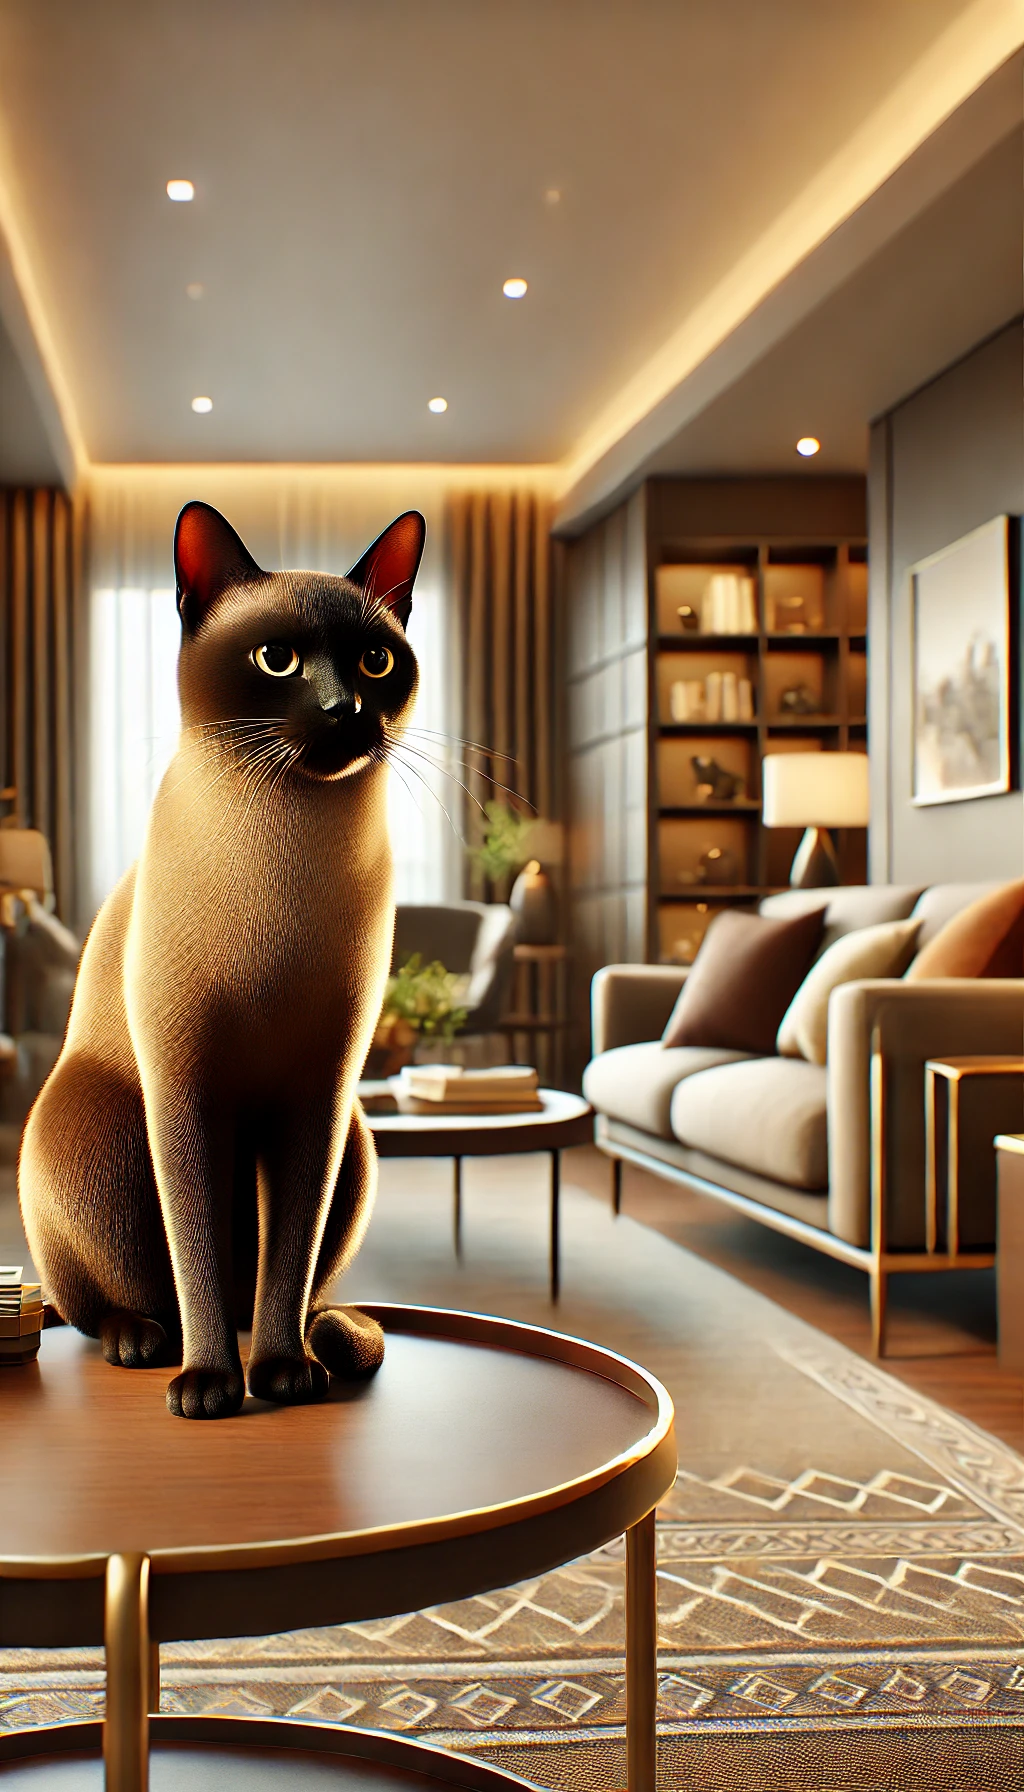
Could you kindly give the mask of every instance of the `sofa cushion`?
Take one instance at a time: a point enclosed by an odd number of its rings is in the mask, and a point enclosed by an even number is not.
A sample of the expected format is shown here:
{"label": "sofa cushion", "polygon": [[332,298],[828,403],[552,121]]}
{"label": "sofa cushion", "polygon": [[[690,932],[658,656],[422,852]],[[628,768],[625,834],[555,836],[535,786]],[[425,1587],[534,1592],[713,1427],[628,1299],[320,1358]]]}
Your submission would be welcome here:
{"label": "sofa cushion", "polygon": [[837,939],[862,928],[910,917],[922,895],[922,886],[879,885],[844,886],[827,889],[792,889],[764,898],[759,905],[759,913],[767,917],[784,919],[807,913],[825,903],[826,909],[821,951],[825,951]]}
{"label": "sofa cushion", "polygon": [[828,1187],[828,1167],[825,1069],[800,1060],[775,1057],[749,1060],[703,1071],[679,1084],[672,1098],[669,1117],[673,1134],[685,1145],[784,1184],[814,1192]]}
{"label": "sofa cushion", "polygon": [[822,953],[805,978],[785,1014],[777,1036],[777,1050],[780,1055],[802,1058],[818,1066],[826,1063],[829,1000],[833,990],[841,984],[863,978],[895,978],[902,975],[914,951],[920,924],[912,918],[861,928],[837,940]]}
{"label": "sofa cushion", "polygon": [[821,903],[816,911],[785,920],[727,910],[716,917],[709,926],[662,1038],[665,1046],[701,1046],[735,1050],[747,1053],[773,1053],[780,1023],[819,946],[825,907]]}
{"label": "sofa cushion", "polygon": [[[940,886],[926,894],[914,914],[922,919],[922,936],[927,921],[933,925],[906,977],[909,982],[938,978],[1019,977],[1024,974],[1024,879],[989,889],[972,901],[954,907],[955,898],[965,886]],[[948,915],[945,924],[934,930],[935,919],[944,912]]]}
{"label": "sofa cushion", "polygon": [[584,1072],[583,1091],[586,1098],[597,1111],[670,1140],[672,1134],[669,1117],[672,1094],[680,1081],[709,1068],[738,1062],[743,1055],[732,1051],[696,1048],[665,1048],[659,1041],[615,1047],[594,1058]]}

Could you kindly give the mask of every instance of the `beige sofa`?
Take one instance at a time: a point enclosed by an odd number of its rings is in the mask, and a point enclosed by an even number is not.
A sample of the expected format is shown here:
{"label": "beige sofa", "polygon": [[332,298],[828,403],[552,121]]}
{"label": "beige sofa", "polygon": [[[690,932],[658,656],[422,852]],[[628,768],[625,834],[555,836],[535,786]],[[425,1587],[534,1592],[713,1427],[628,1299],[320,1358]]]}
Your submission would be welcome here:
{"label": "beige sofa", "polygon": [[[593,979],[593,1052],[582,1086],[597,1115],[596,1141],[613,1161],[615,1210],[619,1210],[623,1160],[718,1197],[773,1227],[869,1272],[875,1350],[884,1349],[886,1277],[895,1271],[946,1270],[992,1264],[995,1238],[993,1134],[1020,1130],[1020,1089],[1007,1080],[977,1083],[963,1106],[958,1220],[928,1220],[926,1189],[925,1060],[992,1053],[1020,1056],[1024,1047],[1024,979],[851,982],[834,991],[829,1004],[827,1069],[796,1059],[688,1047],[664,1048],[659,1039],[687,972],[680,967],[629,964],[607,966]],[[789,891],[761,901],[761,914],[786,917],[827,903],[824,946],[861,926],[913,916],[921,918],[918,950],[958,911],[994,885],[854,886],[819,891]],[[934,1187],[946,1189],[945,1164],[937,1150]]]}

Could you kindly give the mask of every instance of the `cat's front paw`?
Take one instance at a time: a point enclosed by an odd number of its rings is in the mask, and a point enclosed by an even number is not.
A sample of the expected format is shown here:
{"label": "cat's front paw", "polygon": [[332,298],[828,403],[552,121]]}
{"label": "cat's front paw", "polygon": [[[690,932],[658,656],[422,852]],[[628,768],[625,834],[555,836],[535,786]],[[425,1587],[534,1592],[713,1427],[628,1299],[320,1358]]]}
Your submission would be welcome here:
{"label": "cat's front paw", "polygon": [[304,1404],[322,1399],[328,1391],[329,1376],[320,1363],[304,1355],[296,1357],[282,1355],[270,1356],[256,1362],[250,1359],[247,1378],[249,1392],[253,1397],[279,1404]]}
{"label": "cat's front paw", "polygon": [[228,1417],[238,1412],[245,1396],[245,1383],[240,1367],[226,1370],[200,1369],[186,1369],[172,1379],[166,1390],[166,1404],[173,1415],[191,1419],[216,1419]]}
{"label": "cat's front paw", "polygon": [[354,1307],[326,1308],[315,1314],[307,1331],[307,1346],[333,1378],[344,1380],[364,1379],[375,1373],[384,1360],[385,1336],[378,1322]]}
{"label": "cat's front paw", "polygon": [[167,1332],[159,1322],[140,1313],[126,1310],[117,1310],[105,1316],[100,1325],[100,1338],[103,1355],[108,1364],[130,1368],[146,1368],[159,1366],[176,1359]]}

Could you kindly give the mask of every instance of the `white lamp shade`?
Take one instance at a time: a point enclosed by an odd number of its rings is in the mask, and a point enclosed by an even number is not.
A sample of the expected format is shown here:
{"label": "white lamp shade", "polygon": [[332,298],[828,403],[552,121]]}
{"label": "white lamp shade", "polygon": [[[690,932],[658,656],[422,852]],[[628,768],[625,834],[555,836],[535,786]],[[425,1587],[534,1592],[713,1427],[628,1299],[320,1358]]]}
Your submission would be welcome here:
{"label": "white lamp shade", "polygon": [[864,827],[869,818],[868,757],[861,752],[822,752],[767,755],[762,762],[763,822],[766,827]]}

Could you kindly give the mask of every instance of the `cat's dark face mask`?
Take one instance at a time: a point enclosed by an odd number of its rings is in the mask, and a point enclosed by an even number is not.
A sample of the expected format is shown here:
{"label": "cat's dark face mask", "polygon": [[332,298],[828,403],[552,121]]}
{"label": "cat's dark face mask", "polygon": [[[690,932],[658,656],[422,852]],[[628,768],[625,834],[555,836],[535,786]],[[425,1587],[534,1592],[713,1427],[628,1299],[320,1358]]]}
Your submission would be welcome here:
{"label": "cat's dark face mask", "polygon": [[417,664],[404,632],[426,529],[419,513],[407,512],[377,539],[345,579],[309,573],[270,574],[259,569],[223,516],[196,502],[182,510],[175,533],[175,563],[183,634],[178,673],[183,725],[201,731],[252,764],[255,782],[294,772],[331,781],[381,761],[410,718],[417,682]]}

